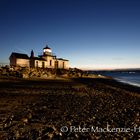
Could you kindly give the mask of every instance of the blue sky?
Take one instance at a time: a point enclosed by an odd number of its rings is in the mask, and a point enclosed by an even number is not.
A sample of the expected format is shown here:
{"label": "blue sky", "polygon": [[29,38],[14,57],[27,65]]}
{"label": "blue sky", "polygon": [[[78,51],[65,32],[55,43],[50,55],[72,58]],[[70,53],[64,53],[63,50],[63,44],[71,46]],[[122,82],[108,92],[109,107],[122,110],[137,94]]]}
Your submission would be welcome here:
{"label": "blue sky", "polygon": [[15,52],[26,53],[30,56],[30,52],[33,48],[36,56],[42,52],[42,49],[47,43],[52,50],[58,57],[62,57],[70,60],[70,66],[75,67],[87,69],[99,69],[122,68],[140,68],[140,54],[139,56],[140,48],[140,0],[19,0],[1,0],[0,3],[0,63],[9,63],[8,59],[11,52]]}

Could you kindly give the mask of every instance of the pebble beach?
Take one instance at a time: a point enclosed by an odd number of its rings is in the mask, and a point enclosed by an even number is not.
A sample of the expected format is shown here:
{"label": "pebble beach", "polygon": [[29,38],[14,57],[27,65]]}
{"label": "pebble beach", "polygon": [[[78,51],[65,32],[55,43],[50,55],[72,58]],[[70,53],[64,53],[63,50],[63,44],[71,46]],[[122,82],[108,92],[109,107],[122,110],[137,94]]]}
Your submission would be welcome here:
{"label": "pebble beach", "polygon": [[50,139],[55,140],[106,140],[110,139],[115,140],[121,140],[119,139],[127,140],[129,139],[136,140],[140,139],[140,88],[120,83],[112,79],[108,78],[71,78],[42,79],[31,79],[9,78],[1,77],[0,80],[0,140],[46,140]]}

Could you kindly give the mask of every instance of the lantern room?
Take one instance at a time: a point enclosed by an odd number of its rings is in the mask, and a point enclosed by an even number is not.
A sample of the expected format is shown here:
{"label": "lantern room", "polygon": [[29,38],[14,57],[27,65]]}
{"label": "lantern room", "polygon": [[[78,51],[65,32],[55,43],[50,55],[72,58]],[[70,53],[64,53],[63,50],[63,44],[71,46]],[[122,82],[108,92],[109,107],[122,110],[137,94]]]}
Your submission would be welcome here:
{"label": "lantern room", "polygon": [[50,49],[47,44],[45,48],[43,48],[43,54],[46,55],[51,55],[52,53],[51,47]]}

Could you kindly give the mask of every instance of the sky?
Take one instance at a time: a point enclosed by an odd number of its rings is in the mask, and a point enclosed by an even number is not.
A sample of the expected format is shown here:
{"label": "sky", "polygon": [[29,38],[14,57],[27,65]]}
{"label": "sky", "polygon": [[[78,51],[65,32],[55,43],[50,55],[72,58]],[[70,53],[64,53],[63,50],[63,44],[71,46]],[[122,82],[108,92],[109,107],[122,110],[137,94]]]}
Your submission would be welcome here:
{"label": "sky", "polygon": [[140,68],[140,0],[0,0],[0,63],[9,63],[9,57],[12,52],[27,53],[30,57],[30,53],[32,49],[33,49],[36,56],[40,55],[43,51],[43,48],[47,45],[51,48],[53,53],[59,57],[67,59],[70,61],[70,67],[75,67],[85,69],[109,69],[132,68]]}

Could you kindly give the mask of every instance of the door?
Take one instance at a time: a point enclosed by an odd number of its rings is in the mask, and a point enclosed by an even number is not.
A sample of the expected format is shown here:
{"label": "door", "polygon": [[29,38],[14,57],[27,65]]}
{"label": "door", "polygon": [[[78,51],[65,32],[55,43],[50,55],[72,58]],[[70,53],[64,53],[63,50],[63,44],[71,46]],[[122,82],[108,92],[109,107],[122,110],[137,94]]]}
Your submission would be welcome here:
{"label": "door", "polygon": [[55,61],[55,68],[58,68],[58,61]]}
{"label": "door", "polygon": [[45,68],[45,64],[46,63],[42,62],[42,68]]}

